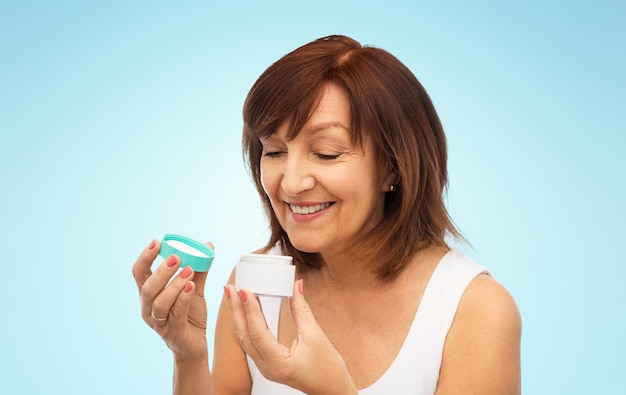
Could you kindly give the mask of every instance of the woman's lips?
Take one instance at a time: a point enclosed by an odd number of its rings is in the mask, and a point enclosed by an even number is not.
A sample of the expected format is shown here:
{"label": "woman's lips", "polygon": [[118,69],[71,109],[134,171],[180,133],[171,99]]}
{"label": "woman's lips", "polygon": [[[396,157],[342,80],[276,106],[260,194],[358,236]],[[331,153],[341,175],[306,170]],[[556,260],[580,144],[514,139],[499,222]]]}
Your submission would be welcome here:
{"label": "woman's lips", "polygon": [[324,202],[326,203],[312,204],[297,204],[289,203],[289,206],[292,212],[296,214],[305,215],[312,214],[318,212],[327,208],[333,203],[329,202]]}

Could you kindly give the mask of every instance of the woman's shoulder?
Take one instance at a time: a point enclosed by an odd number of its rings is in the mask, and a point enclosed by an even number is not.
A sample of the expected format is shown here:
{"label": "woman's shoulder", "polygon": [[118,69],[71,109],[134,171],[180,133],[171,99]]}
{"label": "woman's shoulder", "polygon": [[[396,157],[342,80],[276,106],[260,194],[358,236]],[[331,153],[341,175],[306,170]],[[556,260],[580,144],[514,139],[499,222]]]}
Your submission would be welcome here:
{"label": "woman's shoulder", "polygon": [[457,314],[460,320],[467,318],[473,321],[478,320],[490,322],[494,325],[503,325],[516,327],[521,326],[521,317],[516,303],[513,297],[505,287],[490,275],[485,274],[481,274],[474,279],[468,286],[460,302]]}
{"label": "woman's shoulder", "polygon": [[448,334],[444,350],[440,380],[440,387],[446,387],[451,394],[457,389],[474,388],[483,393],[517,393],[520,385],[520,348],[522,323],[520,313],[515,300],[505,287],[488,274],[481,274],[474,278],[468,286],[461,299],[451,328]]}
{"label": "woman's shoulder", "polygon": [[491,275],[488,269],[475,262],[459,251],[452,249],[446,255],[450,261],[460,263],[458,266],[452,266],[450,270],[455,271],[464,270],[469,282],[464,290],[460,300],[453,325],[453,329],[463,323],[465,319],[469,319],[474,322],[478,319],[485,320],[493,320],[498,319],[503,320],[511,324],[521,324],[521,320],[518,308],[513,297],[506,288]]}

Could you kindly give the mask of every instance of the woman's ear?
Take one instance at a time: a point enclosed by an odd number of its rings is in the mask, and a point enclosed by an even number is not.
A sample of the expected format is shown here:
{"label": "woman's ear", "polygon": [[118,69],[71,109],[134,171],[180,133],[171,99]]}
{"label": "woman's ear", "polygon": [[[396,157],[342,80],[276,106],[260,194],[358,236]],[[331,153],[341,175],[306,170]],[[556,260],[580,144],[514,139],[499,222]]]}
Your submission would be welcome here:
{"label": "woman's ear", "polygon": [[382,190],[384,192],[392,192],[396,190],[397,190],[398,184],[398,178],[399,178],[395,172],[391,172],[383,179]]}

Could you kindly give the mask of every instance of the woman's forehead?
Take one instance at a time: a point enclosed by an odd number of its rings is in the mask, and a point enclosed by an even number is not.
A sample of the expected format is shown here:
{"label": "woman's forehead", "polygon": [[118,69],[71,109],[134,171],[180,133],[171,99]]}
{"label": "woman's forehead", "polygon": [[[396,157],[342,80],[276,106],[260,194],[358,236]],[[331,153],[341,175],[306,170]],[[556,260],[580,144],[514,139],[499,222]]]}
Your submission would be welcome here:
{"label": "woman's forehead", "polygon": [[277,134],[283,137],[290,138],[294,138],[302,133],[310,135],[329,130],[338,129],[342,129],[350,133],[352,130],[350,101],[347,94],[343,88],[333,83],[327,83],[320,91],[318,97],[310,108],[300,108],[296,107],[293,114],[281,122],[275,130],[271,131],[271,134]]}

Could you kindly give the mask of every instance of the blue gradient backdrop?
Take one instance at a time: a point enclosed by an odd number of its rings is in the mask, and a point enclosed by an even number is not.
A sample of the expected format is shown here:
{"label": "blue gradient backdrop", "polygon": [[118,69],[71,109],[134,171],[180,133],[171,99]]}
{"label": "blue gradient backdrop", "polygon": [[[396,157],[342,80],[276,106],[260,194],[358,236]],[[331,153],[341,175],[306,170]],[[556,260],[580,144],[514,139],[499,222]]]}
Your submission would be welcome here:
{"label": "blue gradient backdrop", "polygon": [[626,7],[620,1],[436,2],[405,1],[351,2],[321,0],[303,3],[280,1],[257,2],[75,1],[0,1],[0,247],[2,271],[0,290],[0,394],[169,394],[172,358],[164,344],[140,319],[137,294],[130,270],[136,256],[151,240],[172,232],[215,242],[217,255],[207,286],[211,327],[226,278],[239,255],[262,245],[267,235],[260,205],[242,163],[240,149],[241,107],[248,89],[263,70],[284,53],[318,37],[339,32],[390,51],[411,68],[432,96],[446,129],[450,146],[449,211],[472,245],[458,246],[487,267],[515,296],[524,319],[523,352],[523,385],[525,394],[575,394],[626,393],[624,366],[626,324],[623,257],[625,209],[626,23]]}

